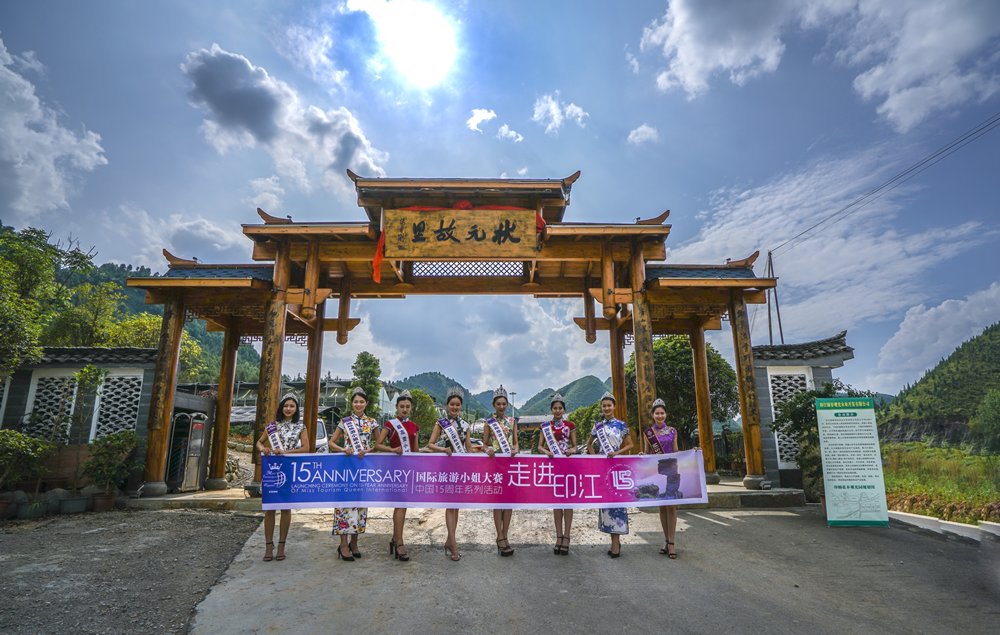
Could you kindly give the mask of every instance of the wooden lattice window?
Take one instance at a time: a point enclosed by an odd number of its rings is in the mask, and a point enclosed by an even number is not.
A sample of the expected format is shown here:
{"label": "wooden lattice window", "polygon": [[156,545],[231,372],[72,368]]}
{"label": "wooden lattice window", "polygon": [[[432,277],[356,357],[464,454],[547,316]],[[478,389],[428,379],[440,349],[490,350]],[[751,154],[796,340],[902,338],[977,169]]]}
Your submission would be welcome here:
{"label": "wooden lattice window", "polygon": [[524,274],[521,261],[461,261],[455,262],[422,261],[413,263],[413,277],[520,277]]}

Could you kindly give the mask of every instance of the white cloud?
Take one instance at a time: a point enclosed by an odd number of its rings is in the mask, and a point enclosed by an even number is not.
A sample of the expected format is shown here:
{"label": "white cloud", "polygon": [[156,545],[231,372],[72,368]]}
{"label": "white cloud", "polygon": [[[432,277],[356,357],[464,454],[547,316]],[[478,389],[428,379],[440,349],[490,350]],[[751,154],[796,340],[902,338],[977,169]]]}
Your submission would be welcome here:
{"label": "white cloud", "polygon": [[534,103],[532,121],[545,126],[545,133],[556,134],[566,119],[574,120],[580,128],[585,126],[583,118],[590,115],[581,108],[573,103],[567,104],[559,100],[559,90],[539,98]]}
{"label": "white cloud", "polygon": [[643,29],[641,49],[660,48],[669,65],[657,75],[657,86],[664,91],[681,87],[691,100],[708,91],[712,77],[725,72],[737,86],[760,74],[776,71],[786,48],[782,38],[806,29],[827,29],[837,62],[863,68],[853,85],[862,98],[882,100],[876,110],[901,132],[909,130],[933,112],[976,100],[983,100],[1000,90],[1000,79],[994,70],[998,55],[991,43],[1000,32],[1000,3],[959,0],[905,4],[894,0],[813,0],[806,2],[755,0],[724,4],[686,0],[672,0],[664,16]]}
{"label": "white cloud", "polygon": [[516,171],[519,176],[523,176],[527,175],[528,171],[528,167],[526,166]]}
{"label": "white cloud", "polygon": [[161,249],[166,249],[178,257],[209,262],[245,262],[249,260],[250,245],[243,235],[237,223],[218,224],[197,214],[172,214],[168,218],[154,217],[143,209],[127,203],[113,213],[105,212],[103,216],[103,225],[107,236],[118,236],[117,243],[131,246],[134,251],[126,261],[134,264],[147,266],[154,271],[163,271],[167,267]]}
{"label": "white cloud", "polygon": [[523,136],[512,129],[505,123],[500,128],[497,133],[496,138],[501,139],[509,139],[516,143],[523,140]]}
{"label": "white cloud", "polygon": [[35,51],[27,51],[22,54],[12,56],[14,65],[23,71],[32,71],[42,76],[45,72],[45,67],[38,59]]}
{"label": "white cloud", "polygon": [[280,208],[285,191],[281,186],[279,177],[273,174],[271,177],[265,178],[254,179],[250,181],[250,185],[253,191],[252,195],[244,199],[243,202],[249,204],[267,211],[275,210]]}
{"label": "white cloud", "polygon": [[466,122],[469,129],[480,132],[483,131],[479,128],[479,124],[493,119],[497,116],[493,110],[479,109],[472,109],[472,115]]}
{"label": "white cloud", "polygon": [[626,51],[625,57],[630,69],[634,75],[639,73],[639,63],[636,57],[631,52]]}
{"label": "white cloud", "polygon": [[107,163],[99,134],[84,130],[77,133],[60,125],[57,112],[43,104],[36,94],[34,85],[10,67],[44,69],[32,52],[19,56],[11,56],[0,39],[0,93],[3,97],[3,105],[0,109],[0,212],[6,222],[26,222],[46,211],[69,207],[68,200],[74,189],[74,179],[80,171],[89,171]]}
{"label": "white cloud", "polygon": [[[927,291],[920,274],[976,244],[995,238],[995,230],[974,222],[905,233],[893,223],[894,215],[912,191],[900,187],[851,216],[849,221],[835,224],[814,239],[775,258],[785,335],[801,339],[824,337],[863,323],[893,318],[926,298]],[[702,214],[707,219],[696,237],[667,253],[668,261],[678,263],[721,263],[727,258],[743,258],[758,250],[764,254],[884,180],[900,161],[884,148],[878,147],[858,154],[816,161],[798,171],[780,175],[761,186],[714,192],[710,209]],[[763,255],[756,268],[760,276]]]}
{"label": "white cloud", "polygon": [[904,383],[913,382],[940,360],[950,355],[959,344],[981,333],[984,328],[1000,320],[1000,283],[993,283],[990,287],[968,296],[963,300],[949,299],[929,309],[920,304],[909,309],[895,334],[885,344],[880,351],[878,367],[867,376],[868,385],[875,389],[896,393]]}
{"label": "white cloud", "polygon": [[508,174],[505,170],[504,172],[502,172],[499,178],[504,179],[505,179],[509,178]]}
{"label": "white cloud", "polygon": [[659,140],[657,128],[647,124],[643,124],[631,131],[628,136],[627,141],[629,144],[636,145],[646,142],[653,142]]}
{"label": "white cloud", "polygon": [[338,69],[327,53],[333,45],[332,31],[327,23],[313,27],[294,25],[274,30],[270,39],[278,52],[301,68],[307,69],[315,81],[333,87],[341,87],[348,74],[346,70]]}
{"label": "white cloud", "polygon": [[253,65],[245,57],[224,51],[216,43],[210,50],[202,49],[189,54],[181,68],[194,85],[190,94],[195,104],[207,106],[211,115],[201,126],[206,138],[220,153],[261,144],[273,158],[277,174],[307,192],[318,183],[329,191],[346,197],[353,193],[353,185],[344,172],[348,168],[364,176],[385,176],[382,166],[388,159],[387,154],[374,148],[363,132],[357,119],[344,107],[324,111],[314,106],[304,106],[295,90],[285,83],[269,75],[265,69]]}

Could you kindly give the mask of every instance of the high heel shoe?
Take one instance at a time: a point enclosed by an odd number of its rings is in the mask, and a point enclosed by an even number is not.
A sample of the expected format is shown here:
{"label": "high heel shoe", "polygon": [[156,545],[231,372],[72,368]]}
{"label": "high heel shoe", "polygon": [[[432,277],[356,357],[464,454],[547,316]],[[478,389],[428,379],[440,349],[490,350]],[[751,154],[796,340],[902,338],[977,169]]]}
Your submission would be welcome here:
{"label": "high heel shoe", "polygon": [[[268,555],[266,554],[263,558],[264,563],[265,562],[269,562],[273,560],[273,555]],[[268,545],[273,549],[274,545],[273,541],[269,541],[269,542],[265,544]]]}
{"label": "high heel shoe", "polygon": [[[283,553],[279,555],[276,555],[275,560],[278,561],[283,561],[286,557],[284,553]],[[284,545],[286,541],[280,541],[276,544],[280,545]]]}
{"label": "high heel shoe", "polygon": [[338,547],[337,552],[337,556],[338,558],[347,562],[354,562],[355,558],[352,556],[344,556],[340,547]]}
{"label": "high heel shoe", "polygon": [[396,542],[394,539],[390,539],[389,544],[389,551],[390,555],[394,555],[395,554]]}
{"label": "high heel shoe", "polygon": [[561,551],[560,555],[568,556],[569,550],[570,536],[564,536],[566,543],[565,545],[561,546]]}
{"label": "high heel shoe", "polygon": [[359,551],[355,551],[351,550],[352,552],[352,556],[357,559],[361,559],[363,554]]}
{"label": "high heel shoe", "polygon": [[451,551],[450,557],[452,561],[460,561],[461,557],[461,554],[457,553],[457,547],[453,548],[445,544],[444,549],[447,556],[450,549]]}
{"label": "high heel shoe", "polygon": [[607,555],[614,559],[619,558],[621,554],[621,546],[619,543],[619,552],[617,553],[613,552],[610,548],[607,552]]}
{"label": "high heel shoe", "polygon": [[395,553],[394,557],[398,560],[402,562],[407,562],[411,559],[406,551],[400,553],[399,548],[404,547],[403,543],[396,543],[395,546]]}
{"label": "high heel shoe", "polygon": [[[509,542],[506,538],[496,539],[498,554],[502,557],[508,557],[513,555],[515,551],[509,544]],[[501,546],[500,543],[505,542],[508,544],[505,546]]]}
{"label": "high heel shoe", "polygon": [[561,544],[563,537],[562,535],[557,535],[557,544],[553,547],[553,551],[554,555],[562,555],[562,546]]}

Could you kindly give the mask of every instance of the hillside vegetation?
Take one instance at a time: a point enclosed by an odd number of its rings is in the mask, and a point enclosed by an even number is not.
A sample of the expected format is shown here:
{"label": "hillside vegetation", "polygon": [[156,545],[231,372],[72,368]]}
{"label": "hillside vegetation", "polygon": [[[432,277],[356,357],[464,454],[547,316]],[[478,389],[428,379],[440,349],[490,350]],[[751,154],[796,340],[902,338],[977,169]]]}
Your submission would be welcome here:
{"label": "hillside vegetation", "polygon": [[1000,388],[1000,322],[988,327],[979,335],[963,343],[947,358],[942,360],[913,385],[906,386],[882,413],[880,420],[882,424],[910,426],[924,424],[967,423],[973,420],[983,399],[990,390]]}
{"label": "hillside vegetation", "polygon": [[[417,388],[425,391],[439,404],[444,405],[446,396],[449,389],[457,385],[461,386],[459,382],[438,372],[424,372],[392,383],[401,388],[411,390]],[[492,412],[492,408],[480,402],[469,390],[462,386],[465,396],[463,400],[463,410],[473,413],[478,410],[482,416]]]}
{"label": "hillside vegetation", "polygon": [[518,414],[527,416],[534,415],[544,415],[550,413],[550,398],[556,392],[560,393],[566,401],[566,412],[572,412],[578,408],[591,405],[599,401],[604,392],[610,390],[608,386],[596,377],[589,375],[572,382],[558,389],[547,388],[537,393],[532,397],[519,409]]}

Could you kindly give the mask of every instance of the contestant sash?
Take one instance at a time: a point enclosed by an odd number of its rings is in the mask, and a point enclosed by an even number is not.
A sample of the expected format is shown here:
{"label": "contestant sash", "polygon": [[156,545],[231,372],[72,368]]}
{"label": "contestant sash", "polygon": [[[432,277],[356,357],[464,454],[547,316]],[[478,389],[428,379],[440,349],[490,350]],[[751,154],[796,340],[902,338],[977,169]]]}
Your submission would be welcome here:
{"label": "contestant sash", "polygon": [[389,421],[396,432],[401,444],[402,452],[405,454],[411,453],[411,449],[407,431],[404,425],[397,417]]}
{"label": "contestant sash", "polygon": [[647,427],[644,432],[646,438],[651,448],[653,454],[661,454],[665,453],[663,448],[659,441],[659,440],[652,427]]}
{"label": "contestant sash", "polygon": [[360,432],[355,416],[352,416],[342,419],[349,440],[355,453],[365,450],[361,441]]}
{"label": "contestant sash", "polygon": [[511,447],[503,431],[501,424],[492,417],[486,421],[490,426],[492,434],[497,440],[502,453],[507,454],[511,454]]}
{"label": "contestant sash", "polygon": [[605,428],[605,424],[602,422],[595,425],[594,428],[595,434],[601,447],[601,453],[607,455],[614,451],[612,447]]}
{"label": "contestant sash", "polygon": [[549,449],[554,456],[561,457],[565,456],[558,444],[555,438],[555,434],[552,428],[551,422],[546,422],[541,424],[541,429]]}
{"label": "contestant sash", "polygon": [[277,431],[277,426],[276,422],[271,422],[266,425],[265,429],[272,449],[277,450],[284,450],[280,437]]}
{"label": "contestant sash", "polygon": [[461,453],[466,453],[465,447],[461,440],[458,432],[449,419],[441,419],[438,423],[447,436],[455,451]]}

